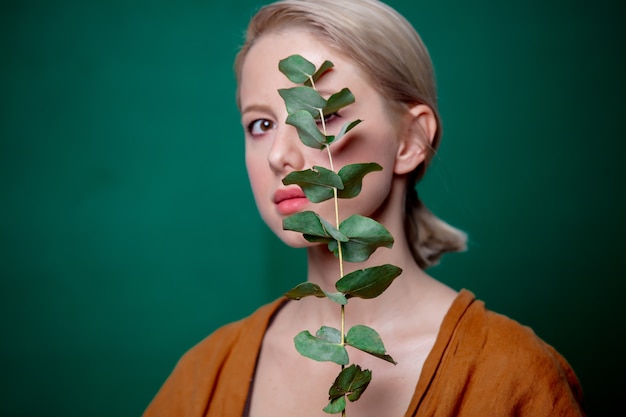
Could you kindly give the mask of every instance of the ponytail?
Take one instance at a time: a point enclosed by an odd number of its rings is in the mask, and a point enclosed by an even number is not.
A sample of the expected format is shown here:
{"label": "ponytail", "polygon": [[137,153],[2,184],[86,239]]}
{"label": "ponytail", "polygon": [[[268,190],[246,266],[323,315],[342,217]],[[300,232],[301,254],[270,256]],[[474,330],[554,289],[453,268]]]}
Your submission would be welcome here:
{"label": "ponytail", "polygon": [[465,232],[455,228],[435,216],[420,200],[414,187],[410,187],[407,191],[405,213],[405,233],[413,256],[420,267],[424,269],[437,264],[444,253],[466,251],[466,246],[467,236]]}

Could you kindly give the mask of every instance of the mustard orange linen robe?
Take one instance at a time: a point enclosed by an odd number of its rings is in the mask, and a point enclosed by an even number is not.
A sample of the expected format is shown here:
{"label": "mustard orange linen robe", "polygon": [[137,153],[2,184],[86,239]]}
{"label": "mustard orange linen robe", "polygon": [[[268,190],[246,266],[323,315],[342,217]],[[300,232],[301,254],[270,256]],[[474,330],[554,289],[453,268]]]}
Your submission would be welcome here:
{"label": "mustard orange linen robe", "polygon": [[[534,334],[532,330],[506,317],[490,311],[467,290],[462,290],[458,295],[445,317],[433,348],[425,362],[412,399],[405,416],[425,417],[550,416],[584,416],[582,391],[574,372],[563,357]],[[234,417],[243,415],[264,333],[272,316],[286,300],[280,299],[262,307],[249,317],[220,328],[185,354],[145,411],[144,417]]]}

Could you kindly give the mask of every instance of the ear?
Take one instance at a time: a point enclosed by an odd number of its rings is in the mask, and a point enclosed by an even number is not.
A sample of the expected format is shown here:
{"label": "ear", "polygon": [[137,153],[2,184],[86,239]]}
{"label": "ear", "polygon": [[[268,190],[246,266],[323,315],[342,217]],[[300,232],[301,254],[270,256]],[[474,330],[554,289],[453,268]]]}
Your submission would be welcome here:
{"label": "ear", "polygon": [[408,108],[402,118],[402,126],[399,138],[400,142],[396,156],[394,168],[394,173],[402,175],[410,173],[414,170],[425,160],[438,128],[436,116],[431,108],[424,104],[417,104]]}

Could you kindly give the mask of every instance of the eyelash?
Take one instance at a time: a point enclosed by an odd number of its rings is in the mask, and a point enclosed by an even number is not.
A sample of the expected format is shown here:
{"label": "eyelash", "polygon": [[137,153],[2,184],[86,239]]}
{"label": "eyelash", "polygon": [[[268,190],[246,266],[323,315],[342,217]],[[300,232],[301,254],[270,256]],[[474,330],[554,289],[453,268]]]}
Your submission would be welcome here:
{"label": "eyelash", "polygon": [[[275,123],[267,119],[257,119],[252,121],[252,122],[248,124],[247,129],[248,133],[253,137],[259,137],[263,135],[268,131],[275,128]],[[269,127],[261,133],[254,133],[253,130],[255,129],[255,125],[259,124],[260,123],[265,124],[265,123],[269,124]],[[259,128],[261,128],[260,125]]]}
{"label": "eyelash", "polygon": [[[325,125],[327,126],[337,119],[341,117],[338,113],[333,113],[329,115],[325,115],[324,120]],[[321,121],[320,119],[316,119],[316,124],[321,125]]]}

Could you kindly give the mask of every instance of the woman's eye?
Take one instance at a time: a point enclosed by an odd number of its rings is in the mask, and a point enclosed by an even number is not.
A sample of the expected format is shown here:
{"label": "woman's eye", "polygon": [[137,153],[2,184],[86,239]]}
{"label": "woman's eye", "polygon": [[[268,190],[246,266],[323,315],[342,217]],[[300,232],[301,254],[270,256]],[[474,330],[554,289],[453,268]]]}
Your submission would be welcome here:
{"label": "woman's eye", "polygon": [[[333,114],[325,115],[324,116],[324,124],[328,125],[330,123],[336,119],[340,117],[337,113],[331,113]],[[321,120],[320,119],[316,119],[316,123],[319,124],[321,124]]]}
{"label": "woman's eye", "polygon": [[271,130],[275,127],[275,124],[271,121],[267,119],[258,119],[251,122],[248,126],[248,131],[253,137],[260,136]]}

